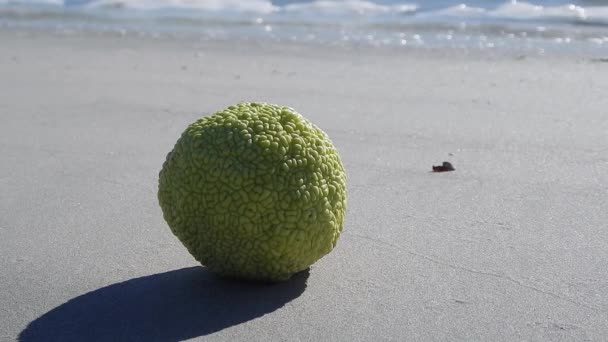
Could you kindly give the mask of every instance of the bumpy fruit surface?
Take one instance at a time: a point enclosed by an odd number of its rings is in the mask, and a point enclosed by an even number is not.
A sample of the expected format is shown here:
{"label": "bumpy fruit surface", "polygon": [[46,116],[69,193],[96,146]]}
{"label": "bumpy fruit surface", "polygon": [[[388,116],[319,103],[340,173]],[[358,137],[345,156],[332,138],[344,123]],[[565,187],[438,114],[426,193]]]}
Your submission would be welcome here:
{"label": "bumpy fruit surface", "polygon": [[346,206],[346,175],[338,153],[326,134],[291,108],[263,103],[241,103],[199,120],[189,126],[168,155],[160,173],[158,197],[165,219],[172,231],[196,259],[211,270],[225,276],[266,281],[282,281],[307,268],[334,248],[342,230]]}

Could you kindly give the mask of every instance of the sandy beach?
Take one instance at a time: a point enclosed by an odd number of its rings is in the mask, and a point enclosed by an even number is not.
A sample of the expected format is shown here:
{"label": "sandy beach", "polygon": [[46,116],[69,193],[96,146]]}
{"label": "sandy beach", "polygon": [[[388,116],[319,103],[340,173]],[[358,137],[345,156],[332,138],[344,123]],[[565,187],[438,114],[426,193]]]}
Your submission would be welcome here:
{"label": "sandy beach", "polygon": [[[175,341],[189,339],[209,341],[604,341],[608,332],[608,63],[583,57],[504,55],[444,49],[366,49],[313,45],[142,38],[133,35],[80,33],[64,35],[4,29],[0,36],[0,341]],[[158,173],[166,156],[185,127],[196,119],[241,101],[265,101],[291,106],[327,132],[339,150],[348,175],[348,212],[342,237],[334,251],[287,283],[267,287],[218,279],[199,266],[165,224],[156,196]],[[453,164],[455,172],[433,173],[430,168],[447,160]]]}

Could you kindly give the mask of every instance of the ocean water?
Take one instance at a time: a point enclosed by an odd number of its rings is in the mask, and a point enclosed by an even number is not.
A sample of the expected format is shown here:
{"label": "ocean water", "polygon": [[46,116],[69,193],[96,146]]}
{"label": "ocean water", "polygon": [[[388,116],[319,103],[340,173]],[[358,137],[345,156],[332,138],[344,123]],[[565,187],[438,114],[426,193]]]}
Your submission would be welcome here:
{"label": "ocean water", "polygon": [[290,41],[314,44],[375,46],[388,46],[410,48],[430,48],[445,47],[487,50],[505,50],[545,53],[556,51],[600,55],[608,54],[608,0],[578,0],[569,2],[558,0],[537,0],[533,2],[510,0],[471,0],[467,2],[448,0],[261,0],[0,0],[0,27],[53,30],[66,34],[80,31],[113,32],[123,35],[128,34],[149,35],[157,38],[163,35],[205,39]]}

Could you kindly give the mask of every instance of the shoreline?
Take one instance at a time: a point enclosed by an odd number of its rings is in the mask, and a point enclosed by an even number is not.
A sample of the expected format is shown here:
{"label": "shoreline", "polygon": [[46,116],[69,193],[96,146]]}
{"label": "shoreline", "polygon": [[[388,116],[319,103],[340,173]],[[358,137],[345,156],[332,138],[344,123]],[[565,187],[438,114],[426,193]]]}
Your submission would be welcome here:
{"label": "shoreline", "polygon": [[135,42],[142,41],[162,43],[179,46],[194,47],[203,45],[220,47],[231,46],[246,46],[243,48],[258,48],[276,50],[322,50],[326,53],[351,53],[389,56],[394,55],[412,54],[427,57],[447,55],[455,58],[464,57],[499,59],[503,58],[526,59],[556,59],[587,60],[597,62],[601,62],[608,57],[608,45],[590,43],[592,42],[574,44],[550,45],[548,40],[540,44],[520,42],[513,45],[498,46],[491,48],[483,48],[472,46],[428,45],[381,45],[362,42],[331,42],[297,41],[260,36],[230,37],[214,37],[194,33],[183,33],[167,31],[163,33],[135,30],[127,30],[121,27],[100,29],[18,26],[0,26],[0,35],[26,37],[44,36],[69,39],[83,39],[90,38],[131,40]]}

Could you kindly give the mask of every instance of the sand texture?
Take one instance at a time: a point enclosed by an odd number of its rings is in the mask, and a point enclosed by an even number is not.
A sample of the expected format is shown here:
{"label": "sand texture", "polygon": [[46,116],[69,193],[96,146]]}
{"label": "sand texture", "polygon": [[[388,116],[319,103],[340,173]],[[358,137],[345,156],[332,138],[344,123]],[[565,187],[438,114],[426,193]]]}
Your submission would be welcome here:
{"label": "sand texture", "polygon": [[[608,64],[581,58],[490,56],[453,51],[375,50],[247,43],[167,41],[146,38],[90,35],[58,36],[2,31],[0,42],[0,341],[175,341],[193,338],[206,341],[605,341],[608,331]],[[188,123],[239,101],[269,101],[292,106],[327,132],[339,150],[348,175],[348,212],[343,234],[335,251],[289,282],[267,287],[218,279],[199,266],[166,227],[156,197],[158,173],[166,155]],[[455,172],[429,172],[444,161],[452,162]]]}

